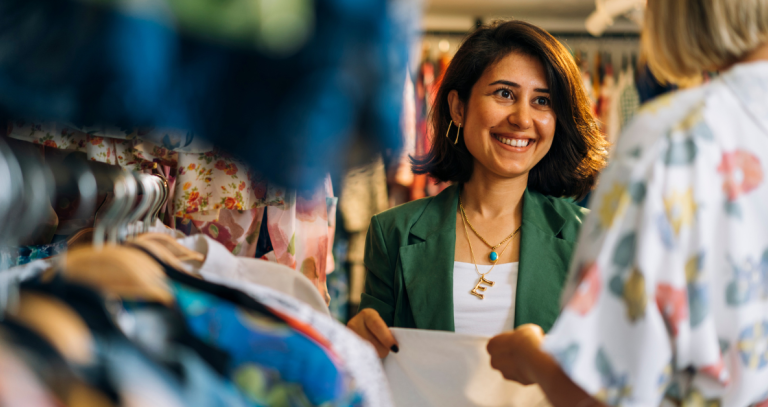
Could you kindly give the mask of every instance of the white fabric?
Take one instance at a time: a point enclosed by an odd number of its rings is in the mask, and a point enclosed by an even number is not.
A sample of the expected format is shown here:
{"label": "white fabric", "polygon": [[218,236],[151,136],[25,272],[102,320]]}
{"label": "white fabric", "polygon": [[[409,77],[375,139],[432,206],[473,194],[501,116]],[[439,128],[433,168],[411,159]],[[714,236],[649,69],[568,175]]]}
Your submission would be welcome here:
{"label": "white fabric", "polygon": [[469,407],[473,406],[484,407],[542,407],[550,405],[538,386],[523,386],[518,383],[505,380],[500,372],[492,369],[486,347],[489,338],[448,332],[397,328],[391,328],[392,332],[399,344],[400,353],[392,353],[384,359],[384,368],[397,407]]}
{"label": "white fabric", "polygon": [[614,144],[621,130],[620,111],[621,94],[628,82],[627,73],[626,71],[620,71],[616,85],[612,90],[609,100],[609,104],[606,121],[606,139],[609,143]]}
{"label": "white fabric", "polygon": [[193,265],[191,270],[202,275],[208,274],[227,278],[235,281],[250,282],[272,288],[289,296],[295,298],[308,304],[315,310],[326,315],[330,315],[328,307],[316,288],[303,274],[284,265],[263,260],[240,257],[235,256],[217,241],[204,234],[198,234],[177,240],[180,244],[205,256],[205,262],[200,265]]}
{"label": "white fabric", "polygon": [[[171,228],[165,225],[158,219],[157,219],[154,225],[149,227],[148,233],[157,233],[164,234],[168,235],[177,239],[186,237],[186,235],[180,231]],[[130,224],[127,228],[129,236],[133,234],[136,229],[139,233],[143,233],[143,221],[139,220],[134,224]]]}
{"label": "white fabric", "polygon": [[[518,263],[497,264],[485,278],[495,283],[493,287],[482,285],[487,289],[481,293],[485,297],[481,299],[469,293],[479,281],[480,277],[473,263],[454,262],[453,284],[454,318],[455,332],[473,335],[492,337],[505,331],[512,330],[514,326],[515,303],[518,271]],[[480,273],[485,273],[493,266],[487,265],[477,265]]]}
{"label": "white fabric", "polygon": [[18,285],[26,281],[33,279],[42,274],[50,268],[63,263],[65,252],[60,255],[49,258],[35,260],[26,264],[12,267],[6,270],[0,271],[0,314],[9,306],[14,306],[13,301],[18,300],[15,296]]}
{"label": "white fabric", "polygon": [[736,66],[707,85],[661,97],[643,106],[620,138],[609,168],[603,173],[590,204],[592,211],[582,227],[564,296],[565,308],[544,342],[545,349],[557,359],[565,372],[583,388],[613,406],[658,406],[663,396],[683,401],[682,405],[711,405],[741,407],[768,401],[768,61]]}
{"label": "white fabric", "polygon": [[363,406],[368,407],[389,407],[393,406],[391,393],[377,353],[372,346],[343,325],[329,316],[318,312],[306,304],[293,298],[287,297],[282,293],[271,288],[245,282],[232,280],[204,272],[203,276],[207,281],[241,290],[266,306],[288,315],[309,325],[330,342],[333,351],[344,361],[344,365],[354,380],[357,388],[364,396]]}

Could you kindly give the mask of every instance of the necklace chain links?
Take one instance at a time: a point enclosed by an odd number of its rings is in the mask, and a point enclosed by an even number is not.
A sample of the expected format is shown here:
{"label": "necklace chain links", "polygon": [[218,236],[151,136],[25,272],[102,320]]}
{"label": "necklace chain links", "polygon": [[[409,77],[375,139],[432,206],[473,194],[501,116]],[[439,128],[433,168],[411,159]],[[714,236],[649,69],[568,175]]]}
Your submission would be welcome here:
{"label": "necklace chain links", "polygon": [[475,258],[471,241],[468,234],[467,225],[468,224],[477,237],[494,250],[502,244],[507,243],[503,248],[500,255],[496,259],[497,261],[501,257],[509,246],[511,239],[520,231],[521,226],[516,229],[515,231],[496,246],[492,246],[483,238],[479,234],[472,226],[467,217],[460,196],[459,199],[459,204],[462,217],[462,223],[464,227],[465,233],[470,250],[471,257],[476,270],[480,277],[478,282],[469,293],[483,300],[485,295],[480,293],[488,289],[480,284],[485,284],[493,288],[495,282],[486,279],[485,276],[490,273],[491,273],[497,263],[494,259],[492,265],[488,272],[484,273],[480,272]]}

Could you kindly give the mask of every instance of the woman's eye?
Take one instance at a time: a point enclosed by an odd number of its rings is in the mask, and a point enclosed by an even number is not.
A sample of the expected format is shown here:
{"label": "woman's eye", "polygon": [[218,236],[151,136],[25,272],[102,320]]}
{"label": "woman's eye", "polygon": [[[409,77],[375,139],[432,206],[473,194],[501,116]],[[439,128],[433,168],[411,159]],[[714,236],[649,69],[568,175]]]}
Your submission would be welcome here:
{"label": "woman's eye", "polygon": [[535,99],[535,103],[541,106],[549,106],[550,104],[550,102],[548,98],[542,97],[540,97]]}
{"label": "woman's eye", "polygon": [[509,90],[505,89],[501,89],[497,91],[497,94],[503,98],[509,99],[512,98],[512,94]]}

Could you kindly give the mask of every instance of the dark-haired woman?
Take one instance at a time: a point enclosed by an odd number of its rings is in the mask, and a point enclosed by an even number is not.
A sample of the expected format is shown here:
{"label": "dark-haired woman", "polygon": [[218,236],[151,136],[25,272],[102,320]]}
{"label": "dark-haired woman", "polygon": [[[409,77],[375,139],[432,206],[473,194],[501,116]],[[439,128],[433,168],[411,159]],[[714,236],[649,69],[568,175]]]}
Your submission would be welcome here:
{"label": "dark-haired woman", "polygon": [[586,212],[565,197],[582,197],[593,187],[597,173],[605,164],[605,143],[598,133],[577,68],[568,51],[546,31],[525,22],[509,21],[478,29],[465,40],[446,71],[433,108],[431,123],[435,135],[429,154],[414,160],[413,170],[454,184],[437,196],[408,203],[374,216],[367,237],[365,255],[367,274],[360,312],[347,326],[372,343],[382,357],[398,349],[388,326],[451,331],[492,336],[530,322],[548,330],[559,314],[559,300],[577,233]]}

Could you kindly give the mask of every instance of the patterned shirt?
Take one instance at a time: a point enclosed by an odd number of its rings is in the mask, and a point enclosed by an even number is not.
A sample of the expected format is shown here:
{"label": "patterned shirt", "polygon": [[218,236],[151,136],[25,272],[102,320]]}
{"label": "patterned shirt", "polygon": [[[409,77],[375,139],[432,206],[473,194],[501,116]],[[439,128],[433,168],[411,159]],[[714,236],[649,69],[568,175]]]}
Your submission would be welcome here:
{"label": "patterned shirt", "polygon": [[583,226],[565,293],[563,311],[543,346],[579,386],[611,406],[658,406],[664,397],[693,406],[768,406],[768,185],[764,177],[768,174],[768,61],[738,65],[705,86],[664,96],[642,107],[618,143],[591,202],[592,213]]}

